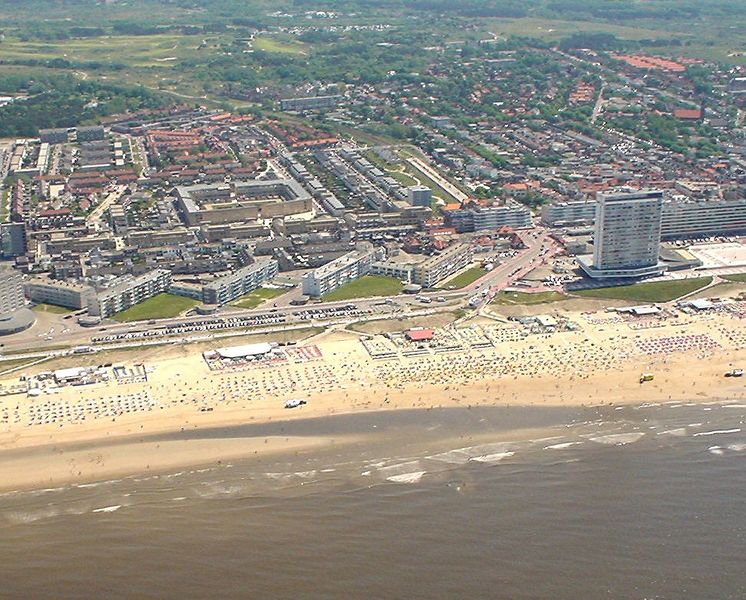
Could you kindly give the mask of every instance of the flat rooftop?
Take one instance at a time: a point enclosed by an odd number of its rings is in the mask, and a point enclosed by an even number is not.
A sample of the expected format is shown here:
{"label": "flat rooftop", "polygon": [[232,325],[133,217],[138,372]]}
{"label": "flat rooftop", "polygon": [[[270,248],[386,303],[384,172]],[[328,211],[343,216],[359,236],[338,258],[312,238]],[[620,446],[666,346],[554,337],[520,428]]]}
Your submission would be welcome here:
{"label": "flat rooftop", "polygon": [[702,261],[702,268],[718,268],[725,267],[746,266],[746,245],[736,242],[731,243],[699,244],[688,247],[688,249],[691,254]]}

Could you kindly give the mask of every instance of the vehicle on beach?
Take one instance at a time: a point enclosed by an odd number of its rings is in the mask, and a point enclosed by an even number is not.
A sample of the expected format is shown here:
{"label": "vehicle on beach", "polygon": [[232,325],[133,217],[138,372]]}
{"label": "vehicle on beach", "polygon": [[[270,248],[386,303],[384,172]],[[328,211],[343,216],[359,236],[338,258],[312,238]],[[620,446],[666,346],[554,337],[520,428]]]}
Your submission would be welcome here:
{"label": "vehicle on beach", "polygon": [[640,382],[641,384],[647,382],[653,381],[654,379],[654,375],[649,373],[645,373],[640,376]]}
{"label": "vehicle on beach", "polygon": [[284,406],[286,409],[290,409],[299,407],[303,405],[307,404],[307,401],[303,399],[294,399],[286,401]]}
{"label": "vehicle on beach", "polygon": [[727,377],[742,377],[744,374],[744,370],[739,368],[726,372],[725,375]]}

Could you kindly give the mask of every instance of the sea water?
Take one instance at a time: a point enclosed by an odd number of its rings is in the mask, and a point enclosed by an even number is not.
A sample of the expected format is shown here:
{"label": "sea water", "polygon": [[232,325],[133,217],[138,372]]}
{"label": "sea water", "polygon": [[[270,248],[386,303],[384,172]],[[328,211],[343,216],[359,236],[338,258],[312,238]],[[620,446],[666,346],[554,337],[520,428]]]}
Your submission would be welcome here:
{"label": "sea water", "polygon": [[746,547],[746,407],[740,404],[678,404],[569,409],[499,408],[403,411],[184,433],[152,439],[286,435],[358,436],[358,442],[318,450],[56,488],[0,494],[0,598],[505,598],[558,599],[601,598],[745,598],[744,551]]}

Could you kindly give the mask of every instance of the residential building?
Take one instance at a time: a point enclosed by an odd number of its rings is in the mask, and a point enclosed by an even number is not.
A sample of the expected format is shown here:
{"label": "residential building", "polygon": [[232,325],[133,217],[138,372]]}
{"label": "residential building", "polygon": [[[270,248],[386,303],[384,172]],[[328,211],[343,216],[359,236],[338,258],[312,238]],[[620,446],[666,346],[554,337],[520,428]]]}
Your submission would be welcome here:
{"label": "residential building", "polygon": [[241,268],[230,274],[219,278],[202,287],[202,299],[205,304],[223,305],[251,292],[260,287],[265,283],[271,281],[278,273],[278,261],[267,257],[257,257],[254,263]]}
{"label": "residential building", "polygon": [[318,110],[335,108],[344,98],[340,95],[329,95],[325,96],[319,96],[283,99],[280,102],[281,110],[286,111]]}
{"label": "residential building", "polygon": [[501,206],[477,207],[473,212],[473,221],[474,231],[483,231],[500,229],[501,227],[508,226],[514,229],[530,228],[532,225],[532,217],[530,209],[525,206],[517,204],[510,204]]}
{"label": "residential building", "polygon": [[40,279],[33,279],[25,283],[24,288],[26,296],[33,302],[39,304],[49,304],[78,310],[88,307],[90,302],[95,301],[96,293],[93,287],[86,285],[71,282]]}
{"label": "residential building", "polygon": [[[661,240],[683,239],[708,236],[746,234],[746,198],[730,199],[693,199],[680,196],[664,199],[661,220]],[[542,210],[542,223],[551,227],[568,227],[594,224],[597,204],[593,199],[588,201],[566,202],[547,205]]]}
{"label": "residential building", "polygon": [[85,126],[83,127],[78,127],[76,131],[77,133],[77,138],[78,142],[97,141],[105,140],[105,131],[103,126]]}
{"label": "residential building", "polygon": [[23,282],[21,273],[14,270],[7,266],[0,266],[0,314],[12,312],[25,306],[25,300],[23,286]]}
{"label": "residential building", "polygon": [[34,324],[35,320],[34,312],[25,307],[25,301],[22,276],[19,272],[13,270],[8,267],[0,266],[0,336],[10,335],[26,330]]}
{"label": "residential building", "polygon": [[704,200],[678,199],[664,202],[662,214],[661,233],[662,239],[684,239],[688,238],[746,233],[746,197],[732,200],[724,200],[720,199]]}
{"label": "residential building", "polygon": [[168,291],[171,284],[171,272],[164,269],[157,269],[148,273],[135,277],[126,276],[119,279],[111,286],[100,292],[89,301],[88,311],[91,316],[106,318],[125,310],[161,293]]}
{"label": "residential building", "polygon": [[5,258],[12,258],[23,255],[27,252],[27,241],[24,223],[5,223],[0,225],[0,257]]}
{"label": "residential building", "polygon": [[659,262],[659,253],[663,200],[663,192],[658,190],[634,191],[632,192],[599,194],[595,220],[594,253],[591,261],[588,256],[578,258],[582,268],[591,278],[636,278],[660,274],[664,269]]}
{"label": "residential building", "polygon": [[349,252],[338,258],[310,272],[303,275],[302,284],[303,293],[313,297],[319,297],[363,276],[369,273],[377,253],[372,244],[365,242],[357,244],[356,250]]}
{"label": "residential building", "polygon": [[508,226],[515,229],[528,228],[532,226],[532,217],[530,209],[517,203],[511,203],[504,205],[496,205],[488,206],[472,205],[461,208],[446,209],[444,212],[447,223],[459,233],[465,233],[479,231],[497,230],[504,226]]}
{"label": "residential building", "polygon": [[64,128],[58,128],[56,129],[39,129],[39,135],[40,141],[43,143],[55,144],[68,143],[68,130]]}
{"label": "residential building", "polygon": [[407,199],[410,204],[414,206],[431,207],[432,203],[432,190],[428,187],[419,185],[407,188]]}
{"label": "residential building", "polygon": [[580,200],[582,201],[559,202],[546,205],[541,209],[541,222],[545,225],[552,227],[559,227],[585,225],[593,224],[595,220],[596,210],[596,200]]}
{"label": "residential building", "polygon": [[412,271],[412,282],[420,285],[425,288],[433,287],[451,275],[468,266],[473,261],[473,249],[470,244],[457,243],[447,248],[441,252],[429,258],[423,262],[415,265]]}

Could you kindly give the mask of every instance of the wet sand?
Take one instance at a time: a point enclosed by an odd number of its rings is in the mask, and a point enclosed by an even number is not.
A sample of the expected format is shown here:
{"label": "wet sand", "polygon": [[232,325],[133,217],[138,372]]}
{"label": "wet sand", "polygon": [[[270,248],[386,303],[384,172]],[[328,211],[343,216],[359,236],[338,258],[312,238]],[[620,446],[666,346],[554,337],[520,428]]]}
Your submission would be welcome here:
{"label": "wet sand", "polygon": [[[274,439],[266,444],[253,439],[213,442],[177,442],[166,452],[155,452],[148,441],[137,441],[156,434],[323,417],[357,412],[487,406],[586,406],[610,404],[682,401],[744,400],[744,379],[723,377],[725,370],[746,364],[744,320],[729,314],[678,317],[642,328],[630,329],[629,322],[599,312],[592,316],[573,315],[583,330],[523,337],[513,324],[505,327],[505,341],[490,348],[373,361],[355,334],[330,332],[313,340],[321,351],[321,358],[266,367],[250,366],[244,370],[211,371],[199,353],[186,354],[180,347],[147,366],[154,367],[146,382],[69,387],[32,399],[17,395],[0,398],[0,466],[4,475],[1,486],[9,490],[55,482],[90,480],[252,456],[255,451],[298,451],[336,440],[329,438]],[[309,404],[293,410],[284,409],[285,400],[304,397]],[[654,381],[639,384],[642,372],[654,373]],[[83,452],[69,448],[84,442],[92,446]]]}

